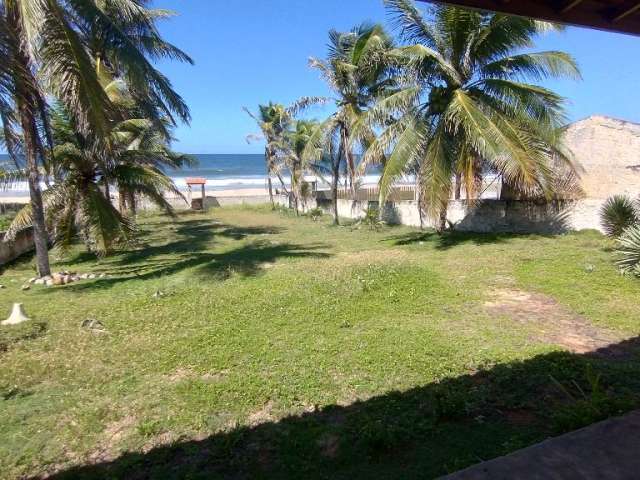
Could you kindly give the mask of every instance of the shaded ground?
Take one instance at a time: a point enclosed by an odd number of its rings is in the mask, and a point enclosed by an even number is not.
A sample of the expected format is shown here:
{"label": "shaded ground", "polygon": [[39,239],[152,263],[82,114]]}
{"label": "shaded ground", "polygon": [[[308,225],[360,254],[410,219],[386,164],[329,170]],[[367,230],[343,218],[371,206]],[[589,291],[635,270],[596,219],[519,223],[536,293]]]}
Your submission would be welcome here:
{"label": "shaded ground", "polygon": [[482,463],[446,477],[445,480],[549,479],[550,478],[571,480],[578,478],[585,480],[624,480],[637,478],[640,467],[640,457],[637,452],[640,441],[640,411],[635,411],[622,417],[607,420],[564,435],[491,461]]}
{"label": "shaded ground", "polygon": [[[0,475],[4,478],[56,477],[63,478],[433,478],[639,406],[640,378],[638,281],[620,276],[611,263],[608,240],[593,232],[552,237],[500,235],[434,235],[405,228],[353,229],[262,210],[238,208],[181,216],[175,224],[163,217],[144,218],[138,246],[99,261],[79,250],[54,254],[55,268],[110,275],[61,287],[21,290],[22,283],[34,274],[29,258],[8,268],[0,278],[0,307],[8,312],[13,301],[21,301],[34,322],[14,330],[0,329]],[[92,318],[101,328],[82,327]]]}
{"label": "shaded ground", "polygon": [[[277,420],[270,416],[271,402],[250,416],[247,426],[235,427],[203,439],[173,442],[142,453],[127,453],[113,460],[71,469],[54,475],[54,479],[143,478],[368,478],[428,478],[505,453],[557,432],[548,429],[554,424],[570,429],[618,414],[638,403],[635,398],[613,398],[608,377],[602,389],[590,389],[584,375],[577,379],[571,374],[591,368],[599,375],[606,375],[611,368],[621,367],[613,360],[596,355],[584,356],[566,353],[553,353],[538,356],[526,361],[497,366],[491,369],[400,392],[391,392],[346,406],[333,405]],[[597,446],[609,437],[604,435],[570,436],[573,447],[565,451],[555,444],[534,451],[537,461],[531,463],[520,455],[505,464],[490,465],[488,476],[481,467],[457,478],[532,478],[525,475],[534,471],[544,472],[538,478],[634,478],[614,475],[637,465],[637,459],[620,465],[609,464],[608,476],[596,476],[607,464],[606,452],[615,453],[609,459],[637,457],[636,433],[630,425],[625,438],[612,438],[608,449]],[[579,396],[576,387],[584,390],[589,397],[566,399],[562,389],[544,391],[550,377]],[[627,358],[639,358],[640,342],[637,338],[615,346],[619,351],[624,350]],[[534,412],[541,412],[542,401],[559,405],[551,416],[537,416]],[[593,462],[579,462],[582,470],[576,470],[576,457],[591,451]],[[637,379],[628,383],[638,389]],[[567,475],[571,468],[576,475]],[[507,432],[510,440],[504,443]]]}

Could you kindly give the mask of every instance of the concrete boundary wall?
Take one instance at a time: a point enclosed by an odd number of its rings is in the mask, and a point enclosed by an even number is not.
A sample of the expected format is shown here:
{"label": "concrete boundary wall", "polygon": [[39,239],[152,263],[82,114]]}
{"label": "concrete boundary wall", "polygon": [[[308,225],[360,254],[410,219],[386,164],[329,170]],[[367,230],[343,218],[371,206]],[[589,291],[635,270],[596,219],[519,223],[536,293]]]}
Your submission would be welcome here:
{"label": "concrete boundary wall", "polygon": [[4,239],[5,232],[0,232],[0,266],[4,265],[14,260],[23,254],[33,250],[34,249],[33,230],[29,228],[18,233],[14,241],[9,242],[5,242]]}
{"label": "concrete boundary wall", "polygon": [[[593,229],[602,231],[599,214],[604,199],[588,199],[571,202],[545,202],[488,200],[479,201],[475,206],[470,206],[464,201],[450,201],[447,218],[454,230],[460,231],[484,233],[531,233],[552,234],[578,230]],[[387,202],[383,210],[383,220],[390,224],[399,224],[417,227],[422,225],[416,201]],[[362,218],[369,206],[378,206],[378,202],[355,201],[340,199],[338,203],[339,217],[354,219]],[[330,201],[318,201],[318,206],[328,214],[332,212]],[[423,218],[422,227],[434,227],[434,223],[429,218]],[[278,197],[278,204],[288,207],[289,203],[287,197]]]}

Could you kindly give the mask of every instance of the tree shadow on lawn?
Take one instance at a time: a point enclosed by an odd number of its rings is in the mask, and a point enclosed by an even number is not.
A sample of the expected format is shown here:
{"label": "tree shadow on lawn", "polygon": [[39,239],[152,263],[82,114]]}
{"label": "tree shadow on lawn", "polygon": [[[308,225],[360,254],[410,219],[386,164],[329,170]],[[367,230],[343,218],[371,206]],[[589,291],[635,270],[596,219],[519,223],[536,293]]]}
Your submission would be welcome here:
{"label": "tree shadow on lawn", "polygon": [[[394,391],[345,406],[332,405],[306,413],[275,420],[267,415],[266,422],[258,425],[235,427],[200,440],[180,440],[168,445],[157,446],[146,453],[128,452],[113,460],[70,468],[51,477],[57,480],[119,478],[135,479],[208,478],[250,479],[257,478],[371,479],[376,478],[433,478],[538,442],[549,436],[562,433],[638,408],[640,389],[640,341],[637,337],[592,353],[580,355],[567,352],[552,352],[521,361],[500,364],[488,369],[403,391]],[[593,376],[600,376],[600,387],[594,383]]]}
{"label": "tree shadow on lawn", "polygon": [[520,239],[550,238],[554,236],[550,234],[529,234],[507,233],[480,233],[448,231],[440,235],[434,231],[418,231],[404,234],[391,236],[384,239],[384,241],[390,241],[397,246],[403,246],[424,243],[434,244],[436,249],[441,250],[446,250],[464,244],[471,244],[479,246],[490,244],[498,244],[509,243],[511,240]]}
{"label": "tree shadow on lawn", "polygon": [[[253,276],[258,274],[266,264],[271,264],[281,258],[328,257],[330,254],[320,250],[328,246],[321,244],[310,244],[302,245],[285,242],[280,243],[266,240],[259,237],[282,233],[284,229],[271,226],[241,227],[204,219],[194,219],[177,223],[166,222],[158,224],[160,231],[170,236],[170,241],[160,245],[145,244],[138,247],[101,260],[99,266],[109,277],[74,283],[64,287],[72,291],[83,291],[102,288],[108,288],[120,282],[134,279],[142,280],[164,276],[195,268],[194,274],[210,279],[224,280],[235,274],[243,276]],[[237,241],[245,240],[250,237],[258,237],[246,244],[220,252],[210,252],[217,237]],[[74,264],[88,260],[82,254],[68,262]]]}
{"label": "tree shadow on lawn", "polygon": [[[252,235],[272,235],[282,233],[284,229],[272,226],[242,227],[226,224],[208,219],[193,219],[179,222],[164,221],[147,224],[139,231],[137,236],[139,240],[161,241],[170,236],[175,236],[169,242],[161,245],[152,245],[148,242],[139,243],[136,247],[128,251],[116,252],[113,257],[107,257],[103,263],[137,263],[153,256],[175,254],[197,250],[203,250],[211,246],[211,242],[217,237],[239,240],[244,239]],[[90,252],[82,252],[71,258],[65,263],[76,264],[96,262],[96,255]]]}
{"label": "tree shadow on lawn", "polygon": [[[300,245],[289,243],[272,244],[264,241],[256,241],[221,253],[214,253],[193,251],[180,254],[176,257],[169,259],[155,259],[156,255],[163,255],[169,245],[155,248],[148,247],[142,256],[134,256],[136,264],[132,265],[124,260],[111,265],[109,269],[104,270],[110,276],[92,281],[75,283],[64,287],[72,291],[84,291],[102,288],[108,288],[123,281],[134,280],[144,280],[174,274],[189,269],[195,268],[194,275],[209,279],[220,281],[226,280],[235,274],[246,277],[258,275],[263,269],[265,265],[274,263],[281,258],[305,258],[309,257],[322,258],[329,257],[330,254],[319,250],[326,246],[321,244],[307,245]],[[175,254],[170,248],[167,252]]]}

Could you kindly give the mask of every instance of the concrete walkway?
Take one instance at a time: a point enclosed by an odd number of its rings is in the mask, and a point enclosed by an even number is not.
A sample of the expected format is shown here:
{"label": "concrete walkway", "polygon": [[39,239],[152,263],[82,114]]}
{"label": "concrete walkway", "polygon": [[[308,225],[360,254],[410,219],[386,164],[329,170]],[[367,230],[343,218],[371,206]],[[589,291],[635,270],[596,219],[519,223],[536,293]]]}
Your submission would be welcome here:
{"label": "concrete walkway", "polygon": [[640,479],[640,409],[621,417],[610,419],[540,443],[505,456],[481,463],[442,478],[448,480],[516,480],[520,479],[533,480],[571,479],[592,480],[623,480]]}

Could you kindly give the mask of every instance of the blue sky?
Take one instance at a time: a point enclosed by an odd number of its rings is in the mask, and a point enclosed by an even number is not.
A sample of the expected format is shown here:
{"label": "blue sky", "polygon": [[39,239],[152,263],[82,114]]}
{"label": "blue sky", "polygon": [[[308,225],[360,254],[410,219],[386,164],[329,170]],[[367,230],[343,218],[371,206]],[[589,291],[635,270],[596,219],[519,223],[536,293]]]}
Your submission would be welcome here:
{"label": "blue sky", "polygon": [[[162,62],[161,67],[190,105],[193,117],[191,126],[181,126],[176,132],[179,142],[176,147],[188,153],[260,153],[264,147],[259,143],[247,144],[244,136],[256,130],[255,124],[240,108],[246,106],[254,110],[258,104],[272,100],[286,104],[303,95],[328,95],[327,91],[317,72],[306,65],[309,56],[324,57],[327,33],[330,28],[346,30],[363,21],[387,22],[382,0],[157,0],[156,5],[177,11],[180,15],[161,24],[161,29],[166,38],[187,51],[195,60],[196,66]],[[560,49],[571,53],[580,64],[584,78],[581,82],[569,81],[551,82],[547,84],[569,99],[569,114],[573,121],[594,114],[604,114],[640,123],[640,62],[638,58],[640,38],[571,27],[565,33],[549,35],[539,40],[538,49]],[[313,114],[319,118],[328,112],[319,109]]]}

